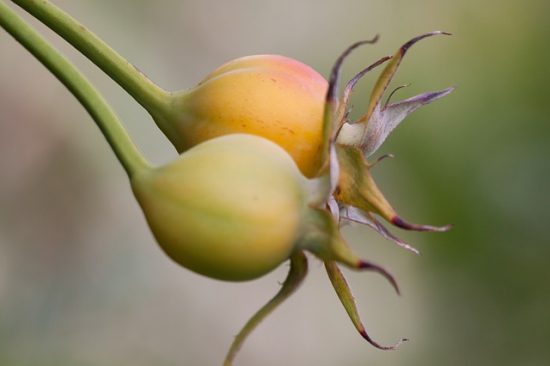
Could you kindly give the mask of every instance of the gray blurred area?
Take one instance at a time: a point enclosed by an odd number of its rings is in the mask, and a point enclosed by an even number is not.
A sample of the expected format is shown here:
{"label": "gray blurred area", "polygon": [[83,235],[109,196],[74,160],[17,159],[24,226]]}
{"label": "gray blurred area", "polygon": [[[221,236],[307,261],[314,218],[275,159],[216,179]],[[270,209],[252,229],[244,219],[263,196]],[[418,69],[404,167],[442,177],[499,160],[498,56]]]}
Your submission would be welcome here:
{"label": "gray blurred area", "polygon": [[[334,293],[319,261],[311,257],[310,274],[302,288],[250,336],[234,365],[408,365],[480,365],[540,366],[550,364],[550,236],[549,232],[550,182],[550,71],[550,3],[544,0],[386,1],[245,1],[57,0],[53,2],[75,16],[163,87],[172,90],[190,87],[222,62],[244,55],[266,53],[282,54],[301,60],[326,75],[340,51],[354,41],[381,34],[379,44],[359,49],[344,66],[346,77],[420,33],[442,28],[455,36],[425,39],[409,52],[393,84],[413,83],[396,98],[457,84],[455,93],[413,114],[378,151],[397,155],[376,168],[375,176],[384,193],[405,218],[415,222],[456,225],[450,233],[432,234],[394,232],[421,249],[421,257],[406,252],[362,227],[345,228],[346,236],[359,253],[391,269],[401,284],[403,295],[397,298],[386,282],[373,273],[347,273],[369,333],[387,345],[404,336],[412,339],[395,352],[382,352],[368,345],[356,333]],[[287,271],[287,264],[259,280],[239,284],[208,280],[175,265],[158,248],[130,191],[126,176],[90,118],[71,95],[39,63],[6,33],[0,30],[0,365],[136,365],[220,365],[231,341],[248,317],[276,292]],[[176,154],[145,113],[127,94],[63,41],[32,20],[94,83],[112,104],[145,154],[157,165],[171,160]],[[354,97],[354,114],[363,111],[376,72],[361,83]]]}

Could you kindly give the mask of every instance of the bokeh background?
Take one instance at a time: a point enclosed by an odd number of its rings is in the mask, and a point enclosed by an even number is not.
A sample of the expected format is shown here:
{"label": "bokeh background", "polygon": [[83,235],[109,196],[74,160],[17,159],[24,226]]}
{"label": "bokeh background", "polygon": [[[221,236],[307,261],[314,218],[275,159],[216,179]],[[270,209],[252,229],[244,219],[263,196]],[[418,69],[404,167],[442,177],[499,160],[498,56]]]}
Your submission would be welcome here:
{"label": "bokeh background", "polygon": [[[399,97],[456,85],[454,94],[414,113],[381,148],[380,153],[393,152],[397,157],[375,168],[377,182],[404,217],[412,221],[437,224],[454,223],[456,228],[445,234],[397,233],[423,251],[421,256],[412,255],[362,227],[346,228],[346,235],[359,253],[390,268],[401,284],[403,295],[398,298],[384,280],[371,273],[347,273],[370,335],[387,344],[405,335],[412,340],[393,353],[376,350],[359,338],[337,299],[320,263],[313,258],[308,279],[300,290],[254,332],[237,358],[236,365],[506,365],[539,366],[550,364],[550,240],[549,228],[550,186],[550,69],[550,4],[547,0],[381,1],[368,0],[314,1],[246,1],[56,0],[57,4],[88,26],[164,88],[175,90],[190,87],[222,62],[247,54],[274,53],[298,58],[326,75],[339,52],[352,42],[380,33],[380,43],[359,50],[346,62],[346,77],[418,34],[439,28],[454,33],[453,37],[435,37],[421,42],[409,52],[393,84],[413,83]],[[231,341],[248,317],[276,292],[287,271],[286,265],[260,280],[239,284],[208,280],[176,266],[157,248],[128,186],[127,179],[93,122],[70,94],[42,66],[4,31],[0,31],[0,365],[220,365]],[[111,102],[143,151],[156,163],[168,162],[176,155],[143,110],[101,72],[44,27],[32,22],[89,76]],[[355,111],[363,109],[375,75],[362,81],[354,98]]]}

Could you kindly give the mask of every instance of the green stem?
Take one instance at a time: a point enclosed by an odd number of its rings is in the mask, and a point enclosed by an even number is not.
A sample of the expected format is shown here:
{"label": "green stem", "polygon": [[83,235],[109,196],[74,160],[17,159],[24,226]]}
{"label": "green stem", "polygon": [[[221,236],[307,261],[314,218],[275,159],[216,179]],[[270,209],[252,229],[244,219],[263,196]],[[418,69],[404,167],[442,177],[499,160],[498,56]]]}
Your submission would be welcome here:
{"label": "green stem", "polygon": [[135,67],[111,48],[98,37],[62,10],[45,0],[11,0],[35,17],[71,44],[115,81],[123,88],[155,118],[164,113],[171,101],[170,94],[156,85]]}
{"label": "green stem", "polygon": [[306,275],[308,270],[307,259],[305,255],[301,250],[291,256],[290,261],[290,269],[286,279],[278,293],[253,316],[245,325],[236,337],[227,354],[224,362],[224,366],[231,366],[236,355],[248,335],[255,329],[257,325],[291,295],[295,292],[302,282]]}
{"label": "green stem", "polygon": [[8,32],[58,78],[81,103],[97,124],[129,176],[139,170],[146,169],[150,166],[130,138],[116,115],[104,99],[84,76],[66,59],[41,36],[18,16],[13,10],[0,0],[0,26]]}

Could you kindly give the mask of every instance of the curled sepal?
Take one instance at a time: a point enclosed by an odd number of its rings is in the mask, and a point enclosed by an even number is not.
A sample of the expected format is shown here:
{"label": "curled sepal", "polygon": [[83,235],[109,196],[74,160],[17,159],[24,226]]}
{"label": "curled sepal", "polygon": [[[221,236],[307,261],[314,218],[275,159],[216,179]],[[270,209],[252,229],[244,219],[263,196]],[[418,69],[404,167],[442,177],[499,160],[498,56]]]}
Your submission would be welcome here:
{"label": "curled sepal", "polygon": [[303,281],[307,273],[308,268],[306,255],[301,251],[298,251],[290,257],[290,269],[287,277],[278,293],[253,316],[245,325],[235,338],[227,354],[224,362],[224,366],[231,366],[234,359],[237,353],[248,336],[261,322],[265,318],[277,307],[296,291]]}
{"label": "curled sepal", "polygon": [[383,237],[388,240],[392,241],[399,246],[416,254],[420,254],[418,250],[394,235],[385,227],[377,220],[375,216],[368,212],[366,212],[354,207],[344,205],[340,209],[340,213],[339,218],[344,222],[353,222],[362,224],[366,225],[370,227],[376,231]]}
{"label": "curled sepal", "polygon": [[368,122],[375,109],[380,103],[384,93],[398,69],[401,62],[405,55],[412,45],[425,38],[436,35],[450,35],[450,33],[439,31],[435,31],[426,33],[413,38],[401,46],[395,54],[390,62],[386,66],[376,83],[372,91],[367,112],[357,122]]}
{"label": "curled sepal", "polygon": [[383,161],[388,159],[392,159],[395,157],[394,155],[390,153],[391,154],[385,154],[377,158],[375,162],[374,163],[370,163],[370,167],[371,169],[375,166],[376,166]]}
{"label": "curled sepal", "polygon": [[391,58],[390,56],[384,57],[364,69],[360,72],[351,80],[347,83],[342,97],[339,97],[339,87],[343,62],[355,49],[362,45],[376,43],[379,37],[377,34],[374,38],[357,42],[348,47],[337,59],[331,70],[328,88],[326,95],[323,118],[323,128],[321,153],[322,155],[320,168],[317,175],[321,184],[321,192],[327,192],[324,196],[326,203],[326,198],[332,196],[337,186],[340,173],[338,161],[335,146],[336,139],[342,126],[346,120],[350,94],[354,86],[366,73]]}
{"label": "curled sepal", "polygon": [[336,139],[336,135],[339,129],[340,121],[338,117],[340,108],[339,87],[341,76],[341,71],[344,60],[348,57],[351,52],[360,46],[367,44],[372,44],[377,42],[379,37],[377,34],[373,39],[360,41],[353,44],[344,50],[333,65],[329,79],[329,83],[325,99],[322,130],[322,146],[321,150],[322,156],[322,163],[318,175],[323,175],[329,169],[333,168],[330,163],[331,147]]}
{"label": "curled sepal", "polygon": [[450,88],[437,92],[425,93],[391,105],[386,105],[382,106],[382,99],[386,90],[398,69],[401,62],[410,47],[420,40],[427,37],[444,34],[449,36],[449,32],[435,31],[415,37],[400,47],[386,66],[382,72],[375,85],[371,94],[368,107],[366,113],[353,123],[345,123],[339,132],[338,139],[339,143],[348,145],[361,146],[367,156],[371,155],[383,142],[391,131],[409,114],[421,106],[449,94],[454,88]]}
{"label": "curled sepal", "polygon": [[354,298],[343,274],[334,261],[325,261],[325,267],[329,278],[334,288],[337,295],[344,307],[350,319],[363,338],[375,347],[384,350],[394,350],[403,342],[408,340],[404,337],[394,345],[390,346],[384,346],[373,340],[366,331],[366,330],[360,318]]}
{"label": "curled sepal", "polygon": [[410,114],[422,106],[428,104],[449,94],[455,89],[451,87],[444,90],[424,93],[398,102],[383,106],[379,103],[375,109],[366,125],[361,123],[349,124],[345,123],[340,132],[340,141],[344,143],[352,142],[351,144],[360,146],[364,154],[368,157],[378,149],[394,129]]}
{"label": "curled sepal", "polygon": [[[324,124],[325,138],[329,136],[332,138],[331,132],[334,132],[334,124],[339,122],[334,113],[338,110],[339,102],[338,91],[341,75],[341,71],[344,60],[351,54],[351,52],[362,45],[369,44],[373,44],[377,42],[379,37],[377,34],[373,39],[369,40],[358,41],[347,48],[337,59],[331,70],[326,98],[325,111],[331,113],[324,116],[329,119],[325,119]],[[363,72],[364,74],[374,67],[381,63],[381,61],[373,66],[372,65]]]}
{"label": "curled sepal", "polygon": [[391,221],[394,225],[403,229],[408,230],[414,231],[437,232],[445,232],[451,229],[454,226],[451,224],[440,226],[424,225],[409,223],[405,221],[401,218],[399,216],[395,216]]}
{"label": "curled sepal", "polygon": [[369,213],[373,213],[379,215],[389,222],[396,226],[407,230],[424,231],[446,231],[450,229],[450,225],[440,227],[425,225],[420,225],[408,223],[400,217],[386,199],[376,184],[370,172],[370,167],[368,162],[359,147],[341,145],[337,145],[337,152],[340,169],[340,177],[338,186],[334,193],[334,197],[338,201],[340,205],[347,205],[355,207]]}
{"label": "curled sepal", "polygon": [[361,78],[367,74],[368,72],[392,58],[392,56],[384,56],[372,64],[368,66],[355,75],[352,79],[349,80],[345,87],[341,98],[340,98],[337,115],[337,120],[338,122],[334,131],[335,134],[338,134],[340,130],[346,121],[351,108],[350,107],[350,100],[352,92],[355,86]]}

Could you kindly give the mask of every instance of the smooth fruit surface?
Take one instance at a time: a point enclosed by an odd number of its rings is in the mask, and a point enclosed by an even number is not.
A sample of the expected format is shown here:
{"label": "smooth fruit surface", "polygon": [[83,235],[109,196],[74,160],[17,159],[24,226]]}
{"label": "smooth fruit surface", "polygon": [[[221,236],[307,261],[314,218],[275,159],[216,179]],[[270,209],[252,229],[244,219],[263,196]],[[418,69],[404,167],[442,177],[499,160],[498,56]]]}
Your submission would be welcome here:
{"label": "smooth fruit surface", "polygon": [[290,256],[299,233],[301,214],[305,205],[304,178],[291,158],[283,149],[266,139],[251,135],[235,134],[210,140],[187,151],[175,161],[165,166],[136,174],[132,179],[132,187],[154,235],[162,248],[172,259],[187,268],[204,275],[215,278],[235,281],[252,279],[269,272]]}
{"label": "smooth fruit surface", "polygon": [[312,68],[300,62],[287,57],[272,55],[256,55],[237,59],[229,62],[216,69],[194,88],[181,93],[176,100],[176,110],[182,111],[176,120],[176,130],[179,142],[178,150],[183,151],[199,143],[218,136],[234,133],[248,133],[264,137],[283,147],[293,158],[304,175],[310,177],[314,175],[320,163],[321,136],[324,100],[328,85],[326,80]]}

